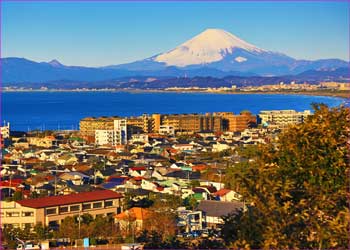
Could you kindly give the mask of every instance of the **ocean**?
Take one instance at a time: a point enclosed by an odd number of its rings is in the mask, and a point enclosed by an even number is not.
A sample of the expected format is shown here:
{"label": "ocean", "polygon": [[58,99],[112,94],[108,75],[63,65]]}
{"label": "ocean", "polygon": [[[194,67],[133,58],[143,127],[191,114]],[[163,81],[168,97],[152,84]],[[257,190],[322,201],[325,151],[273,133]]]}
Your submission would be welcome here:
{"label": "ocean", "polygon": [[42,130],[72,129],[76,130],[79,129],[79,122],[81,118],[88,117],[111,116],[136,116],[144,114],[159,113],[163,114],[200,113],[224,111],[238,113],[244,110],[248,110],[257,115],[262,110],[293,109],[299,111],[311,109],[311,103],[323,103],[333,107],[344,103],[344,99],[340,98],[330,97],[299,95],[267,94],[224,94],[202,93],[181,93],[133,92],[65,92],[61,92],[6,92],[2,93],[2,99],[1,122],[10,122],[11,130],[16,130],[25,131],[37,129]]}

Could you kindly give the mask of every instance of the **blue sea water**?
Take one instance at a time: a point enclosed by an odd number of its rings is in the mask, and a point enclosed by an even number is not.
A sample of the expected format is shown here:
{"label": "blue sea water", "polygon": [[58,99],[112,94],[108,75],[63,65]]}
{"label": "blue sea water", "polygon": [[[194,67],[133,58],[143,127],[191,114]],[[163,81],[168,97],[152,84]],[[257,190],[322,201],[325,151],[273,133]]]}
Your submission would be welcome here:
{"label": "blue sea water", "polygon": [[262,110],[294,109],[300,111],[311,108],[311,103],[324,103],[332,107],[337,106],[343,103],[345,99],[330,97],[311,96],[301,95],[279,95],[257,94],[226,94],[192,93],[154,93],[144,92],[140,93],[128,92],[4,92],[2,95],[2,108],[1,121],[11,122],[11,130],[20,130],[24,131],[36,129],[79,129],[79,121],[81,118],[94,116],[130,116],[155,113],[169,114],[180,113],[201,113],[223,111],[227,111],[238,113],[243,110],[248,110],[255,114]]}

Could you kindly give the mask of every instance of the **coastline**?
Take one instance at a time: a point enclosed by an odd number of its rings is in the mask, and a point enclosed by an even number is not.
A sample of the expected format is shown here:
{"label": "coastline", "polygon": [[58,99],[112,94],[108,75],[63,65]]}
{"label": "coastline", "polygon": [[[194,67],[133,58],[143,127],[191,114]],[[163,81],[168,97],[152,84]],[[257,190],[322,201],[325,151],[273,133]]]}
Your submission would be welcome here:
{"label": "coastline", "polygon": [[38,89],[15,89],[13,90],[2,90],[1,93],[18,92],[79,92],[77,93],[85,92],[118,92],[141,93],[191,93],[214,94],[235,94],[239,95],[246,94],[258,94],[281,95],[299,95],[320,96],[333,97],[345,99],[350,99],[350,90],[338,91],[331,90],[311,91],[208,91],[195,89],[191,90],[187,89],[179,90],[153,89],[71,89],[73,90],[67,89],[50,89],[46,90]]}

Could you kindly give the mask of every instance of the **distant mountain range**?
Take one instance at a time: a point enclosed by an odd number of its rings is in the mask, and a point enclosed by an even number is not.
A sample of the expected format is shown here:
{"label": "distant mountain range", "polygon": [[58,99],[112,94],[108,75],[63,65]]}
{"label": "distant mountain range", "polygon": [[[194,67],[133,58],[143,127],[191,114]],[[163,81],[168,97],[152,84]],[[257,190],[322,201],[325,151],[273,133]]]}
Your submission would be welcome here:
{"label": "distant mountain range", "polygon": [[37,89],[44,87],[51,89],[75,89],[79,88],[100,89],[108,88],[115,89],[161,89],[173,87],[200,87],[204,88],[211,87],[230,87],[235,84],[237,87],[252,86],[258,86],[270,84],[277,84],[281,82],[288,83],[293,81],[297,83],[307,82],[311,84],[317,83],[323,81],[350,81],[349,72],[349,68],[339,68],[335,70],[323,71],[310,70],[297,75],[281,76],[268,77],[264,76],[227,76],[220,78],[208,76],[204,77],[197,76],[191,77],[149,77],[145,76],[125,77],[109,80],[88,82],[84,81],[68,80],[50,81],[43,83],[30,83],[26,82],[18,83],[3,83],[3,87],[21,87]]}
{"label": "distant mountain range", "polygon": [[309,70],[334,69],[341,67],[349,67],[349,62],[337,59],[326,59],[313,61],[307,60],[297,60],[284,54],[259,48],[243,40],[228,32],[218,29],[208,29],[188,41],[169,51],[143,60],[131,63],[106,67],[109,68],[131,70],[142,70],[146,69],[152,71],[162,70],[170,66],[174,66],[182,70],[186,70],[199,69],[204,67],[218,70],[226,72],[239,72],[259,75],[264,76],[275,76],[293,74],[297,74]]}
{"label": "distant mountain range", "polygon": [[[165,53],[159,54],[146,59],[126,64],[98,67],[65,66],[56,60],[48,62],[36,62],[21,58],[1,58],[2,78],[3,86],[30,84],[44,85],[62,83],[78,84],[95,85],[99,83],[110,84],[130,84],[130,80],[134,79],[147,85],[153,85],[157,82],[170,78],[174,82],[178,79],[188,82],[189,78],[193,79],[204,78],[202,79],[216,78],[225,79],[229,77],[235,77],[238,82],[240,78],[249,83],[251,79],[262,79],[267,76],[266,81],[273,79],[284,79],[300,81],[321,81],[326,79],[337,80],[349,79],[349,62],[337,59],[328,59],[312,61],[304,60],[298,60],[283,54],[259,48],[223,30],[215,29],[208,29],[188,41]],[[146,80],[155,78],[154,80],[146,82]]]}

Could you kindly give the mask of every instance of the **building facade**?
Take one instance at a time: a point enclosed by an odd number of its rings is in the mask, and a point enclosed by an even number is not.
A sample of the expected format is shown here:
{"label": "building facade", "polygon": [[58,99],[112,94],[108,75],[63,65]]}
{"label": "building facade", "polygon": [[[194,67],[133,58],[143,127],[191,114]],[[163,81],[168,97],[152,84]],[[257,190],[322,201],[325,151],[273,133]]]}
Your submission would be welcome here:
{"label": "building facade", "polygon": [[118,214],[122,212],[123,196],[119,193],[108,190],[97,190],[99,191],[86,192],[60,196],[55,196],[40,198],[23,200],[15,202],[11,202],[1,201],[1,227],[4,228],[10,226],[20,228],[32,227],[37,224],[40,223],[47,226],[56,227],[61,223],[63,219],[69,216],[81,215],[85,213],[90,213],[94,218],[98,215],[103,215],[105,216]]}
{"label": "building facade", "polygon": [[[151,133],[172,134],[173,129],[175,134],[205,132],[242,131],[256,124],[256,117],[249,112],[242,112],[238,115],[235,115],[231,112],[216,112],[218,113],[194,114],[155,114],[149,115],[145,114],[141,116],[124,118],[113,117],[95,118],[85,118],[80,121],[80,134],[84,139],[88,139],[89,142],[95,142],[100,145],[105,144],[125,144],[125,138],[134,134]],[[117,131],[117,133],[111,132],[111,130]],[[96,133],[97,130],[101,130],[100,131]],[[94,137],[100,137],[97,139]]]}
{"label": "building facade", "polygon": [[284,127],[293,124],[298,124],[304,122],[306,118],[310,115],[311,115],[311,111],[310,110],[306,110],[302,112],[298,112],[294,110],[273,110],[269,111],[261,111],[258,116],[261,120],[261,122],[264,126],[273,125],[277,125],[281,127]]}

